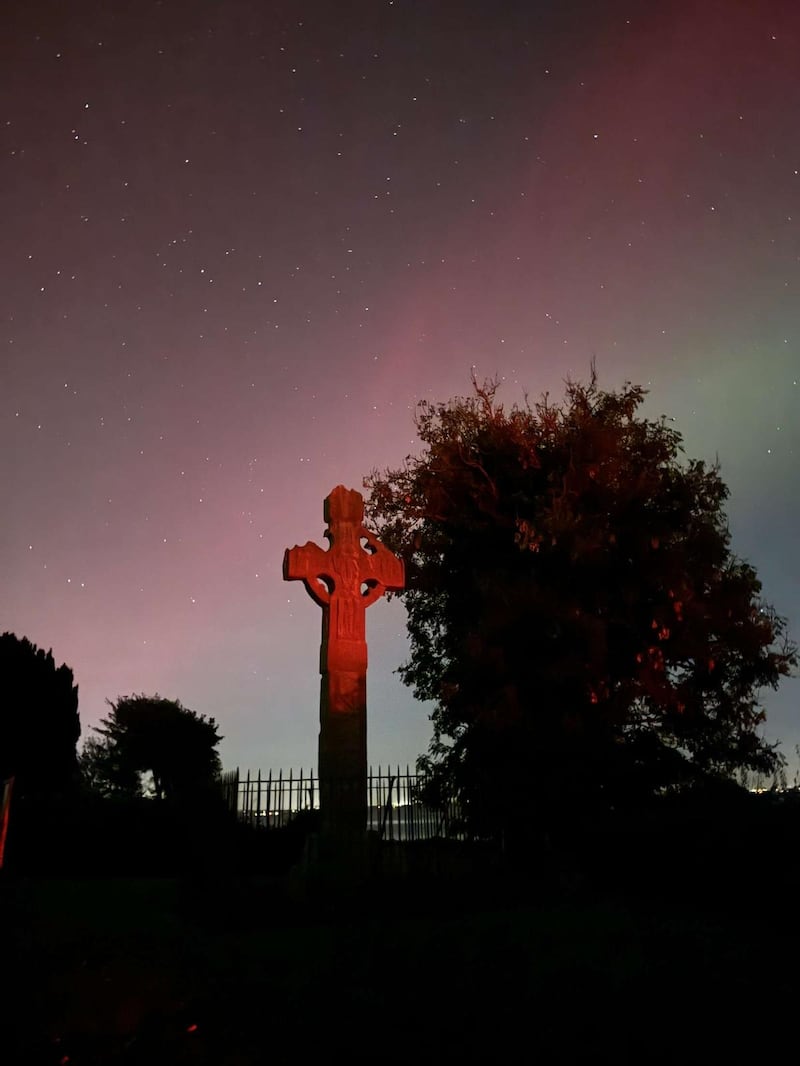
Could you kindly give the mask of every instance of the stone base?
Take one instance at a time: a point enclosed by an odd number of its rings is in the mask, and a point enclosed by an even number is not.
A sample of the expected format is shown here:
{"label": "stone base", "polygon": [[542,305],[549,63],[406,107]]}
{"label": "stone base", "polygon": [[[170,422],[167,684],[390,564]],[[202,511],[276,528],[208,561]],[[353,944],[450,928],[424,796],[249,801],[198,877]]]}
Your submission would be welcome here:
{"label": "stone base", "polygon": [[381,875],[381,846],[377,833],[373,832],[344,836],[323,833],[309,835],[307,839],[302,860],[290,875],[290,893],[296,899],[318,902],[323,899],[333,903],[337,898],[346,899],[358,898],[359,891]]}

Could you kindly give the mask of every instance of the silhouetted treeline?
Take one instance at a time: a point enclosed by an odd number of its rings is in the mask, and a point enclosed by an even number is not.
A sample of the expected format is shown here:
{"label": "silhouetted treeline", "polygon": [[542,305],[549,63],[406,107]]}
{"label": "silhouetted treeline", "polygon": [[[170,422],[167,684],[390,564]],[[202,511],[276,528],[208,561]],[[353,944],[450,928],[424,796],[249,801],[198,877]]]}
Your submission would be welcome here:
{"label": "silhouetted treeline", "polygon": [[215,720],[186,708],[177,700],[139,694],[106,701],[111,711],[93,731],[97,735],[86,740],[80,761],[84,784],[93,791],[104,796],[133,797],[147,793],[160,800],[166,798],[187,802],[214,788],[221,770],[221,762],[217,747],[222,739]]}
{"label": "silhouetted treeline", "polygon": [[66,664],[56,667],[52,651],[45,652],[27,639],[5,631],[0,637],[0,780],[14,776],[14,803],[23,797],[49,797],[51,801],[75,787],[79,777],[76,747],[81,732],[78,711],[78,686],[74,684],[73,671]]}
{"label": "silhouetted treeline", "polygon": [[647,390],[628,382],[619,390],[600,389],[594,369],[587,384],[567,380],[564,399],[503,406],[497,380],[474,385],[473,394],[441,403],[421,401],[414,422],[422,450],[395,468],[368,476],[367,522],[406,564],[406,588],[398,594],[407,610],[410,655],[398,672],[417,698],[432,703],[433,740],[417,768],[459,801],[474,834],[496,833],[525,842],[535,822],[544,834],[562,822],[569,804],[578,823],[584,810],[637,808],[666,791],[693,789],[747,772],[772,775],[785,765],[778,746],[764,739],[761,692],[791,674],[799,659],[786,622],[764,599],[755,567],[734,554],[725,506],[729,495],[718,466],[684,456],[682,437],[671,421],[641,415]]}

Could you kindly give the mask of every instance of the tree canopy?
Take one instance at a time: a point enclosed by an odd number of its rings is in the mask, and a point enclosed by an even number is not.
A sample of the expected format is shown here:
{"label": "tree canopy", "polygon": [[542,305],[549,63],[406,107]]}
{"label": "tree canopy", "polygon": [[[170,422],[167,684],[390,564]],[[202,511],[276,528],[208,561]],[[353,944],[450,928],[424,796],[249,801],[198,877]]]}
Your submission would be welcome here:
{"label": "tree canopy", "polygon": [[94,730],[98,737],[88,738],[82,753],[81,763],[85,779],[92,789],[107,795],[135,796],[144,794],[149,786],[142,775],[151,775],[151,792],[157,798],[194,798],[213,784],[222,768],[216,747],[223,738],[217,731],[216,721],[182,706],[179,701],[141,694],[117,698],[116,702],[107,701],[111,711]]}
{"label": "tree canopy", "polygon": [[78,688],[75,684],[72,670],[64,664],[57,668],[51,651],[45,652],[26,638],[7,632],[0,635],[0,688],[2,695],[0,706],[0,779],[15,776],[14,798],[63,792],[75,782],[77,768],[76,746],[81,732],[78,711]]}
{"label": "tree canopy", "polygon": [[764,601],[754,567],[733,555],[724,505],[729,494],[716,465],[682,457],[682,437],[667,419],[647,420],[639,412],[647,391],[628,382],[618,391],[602,391],[593,372],[588,384],[567,382],[565,399],[505,407],[497,400],[497,383],[475,384],[473,396],[419,405],[415,422],[423,451],[394,469],[368,477],[367,516],[385,543],[405,559],[407,571],[406,603],[411,654],[399,673],[420,699],[433,701],[433,738],[426,766],[466,796],[481,794],[483,809],[505,812],[567,799],[610,803],[710,776],[728,776],[741,769],[772,773],[783,757],[761,737],[760,689],[775,686],[797,661],[782,618]]}

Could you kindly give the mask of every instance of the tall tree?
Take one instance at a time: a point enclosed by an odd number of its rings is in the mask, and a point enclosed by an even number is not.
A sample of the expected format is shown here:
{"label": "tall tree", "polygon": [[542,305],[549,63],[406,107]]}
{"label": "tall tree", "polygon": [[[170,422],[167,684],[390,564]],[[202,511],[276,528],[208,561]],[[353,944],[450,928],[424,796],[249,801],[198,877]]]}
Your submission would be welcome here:
{"label": "tall tree", "polygon": [[57,668],[51,651],[46,652],[25,638],[6,631],[0,638],[0,780],[15,776],[14,801],[27,796],[48,795],[65,791],[75,782],[77,770],[76,746],[80,735],[78,708],[78,689],[71,669],[63,664]]}
{"label": "tall tree", "polygon": [[370,475],[367,515],[383,540],[407,562],[407,590],[399,594],[407,607],[411,654],[399,673],[419,698],[433,701],[433,736],[427,767],[496,820],[553,807],[553,799],[609,804],[702,777],[731,774],[741,767],[769,774],[781,763],[781,755],[759,735],[764,716],[758,690],[777,684],[796,662],[796,649],[786,636],[785,623],[762,598],[755,568],[732,554],[724,504],[729,494],[717,467],[681,458],[681,435],[664,419],[651,421],[638,414],[646,390],[628,383],[618,392],[600,390],[593,371],[589,384],[567,383],[565,400],[505,408],[497,399],[497,382],[475,385],[474,396],[418,405],[416,428],[424,449],[398,469]]}
{"label": "tall tree", "polygon": [[152,774],[152,792],[158,798],[192,798],[213,785],[222,767],[216,747],[223,738],[217,731],[216,721],[182,706],[179,701],[141,694],[118,698],[116,702],[107,701],[111,711],[94,730],[99,737],[88,739],[82,753],[81,760],[84,776],[90,786],[102,793],[134,796],[144,793],[146,786],[143,775]]}

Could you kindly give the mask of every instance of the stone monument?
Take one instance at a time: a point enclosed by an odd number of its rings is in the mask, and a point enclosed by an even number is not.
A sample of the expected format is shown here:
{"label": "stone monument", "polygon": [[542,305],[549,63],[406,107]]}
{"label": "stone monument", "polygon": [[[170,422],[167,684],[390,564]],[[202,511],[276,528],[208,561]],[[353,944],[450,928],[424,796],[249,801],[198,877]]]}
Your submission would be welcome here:
{"label": "stone monument", "polygon": [[283,565],[284,580],[302,580],[311,598],[322,608],[322,618],[319,765],[323,833],[329,836],[356,836],[365,832],[367,807],[366,688],[367,648],[365,632],[365,609],[388,591],[400,591],[404,586],[404,563],[363,526],[363,499],[359,492],[340,486],[334,488],[323,504],[328,550],[323,549],[311,542],[285,550]]}

